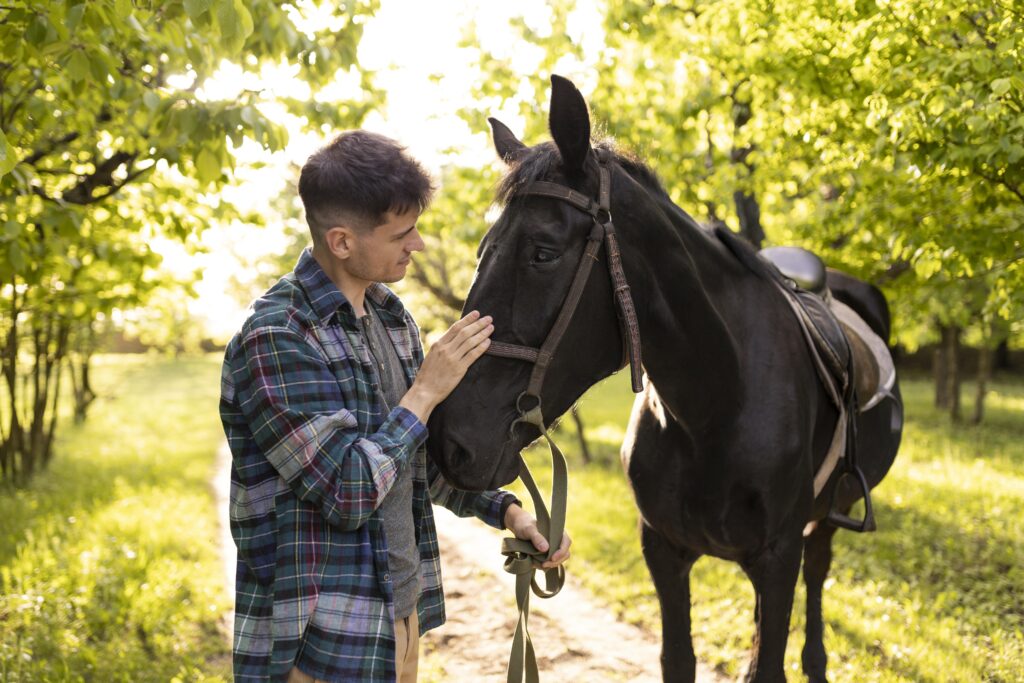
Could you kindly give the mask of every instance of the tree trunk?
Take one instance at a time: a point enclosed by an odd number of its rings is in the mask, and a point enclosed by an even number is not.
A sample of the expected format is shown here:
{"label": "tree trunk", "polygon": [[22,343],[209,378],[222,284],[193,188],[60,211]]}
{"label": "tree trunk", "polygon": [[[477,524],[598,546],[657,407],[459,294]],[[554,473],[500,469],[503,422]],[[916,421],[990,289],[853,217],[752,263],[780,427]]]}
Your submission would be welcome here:
{"label": "tree trunk", "polygon": [[947,385],[948,407],[950,416],[953,421],[959,421],[962,415],[961,410],[961,388],[962,378],[960,358],[960,339],[962,330],[959,326],[953,325],[948,328],[945,353],[948,367]]}
{"label": "tree trunk", "polygon": [[72,387],[72,395],[74,402],[74,419],[76,423],[82,423],[86,418],[88,408],[97,396],[91,387],[90,376],[91,358],[96,348],[96,335],[92,321],[80,326],[74,344],[67,344],[68,371]]}
{"label": "tree trunk", "polygon": [[987,384],[991,377],[993,361],[995,354],[993,349],[987,344],[983,344],[979,351],[979,355],[977,377],[977,389],[975,397],[974,410],[972,417],[972,423],[979,424],[982,422],[984,413],[984,402],[987,391]]}
{"label": "tree trunk", "polygon": [[998,344],[995,350],[993,365],[993,370],[1011,370],[1012,368],[1009,351],[1008,340],[1004,339]]}
{"label": "tree trunk", "polygon": [[739,222],[740,232],[756,249],[761,249],[765,237],[764,230],[760,220],[760,209],[756,198],[741,191],[736,191],[733,196]]}
{"label": "tree trunk", "polygon": [[934,396],[934,404],[937,409],[944,410],[949,407],[948,380],[949,365],[947,359],[947,339],[949,327],[939,324],[940,340],[933,353],[933,374],[935,395]]}
{"label": "tree trunk", "polygon": [[571,412],[576,427],[581,449],[582,457],[585,464],[592,463],[592,456],[585,435],[583,422],[578,411],[577,406],[573,405]]}
{"label": "tree trunk", "polygon": [[69,357],[68,369],[71,377],[74,400],[74,419],[77,424],[86,420],[88,408],[95,399],[96,395],[91,386],[90,379],[91,353],[86,351],[79,354],[77,360]]}
{"label": "tree trunk", "polygon": [[[44,467],[48,466],[52,456],[52,450],[59,414],[61,379],[71,325],[69,320],[62,320],[58,325],[56,345],[51,356],[48,357],[47,390],[52,397],[48,423],[44,428],[44,434],[41,453],[41,462]],[[52,376],[52,387],[50,386]]]}
{"label": "tree trunk", "polygon": [[4,477],[9,481],[16,483],[19,474],[18,457],[21,450],[24,436],[19,416],[19,399],[17,369],[17,361],[19,353],[18,322],[19,309],[16,282],[12,278],[10,310],[11,320],[4,346],[3,359],[3,373],[9,398],[10,420],[6,438],[3,445],[2,458]]}
{"label": "tree trunk", "polygon": [[[739,224],[739,232],[757,249],[761,249],[765,236],[761,220],[760,208],[755,196],[744,191],[738,190],[733,193],[734,204]],[[734,135],[738,137],[741,129],[748,123],[752,116],[752,110],[749,102],[741,102],[734,98],[733,105],[733,115]],[[747,160],[753,149],[752,145],[742,147],[733,147],[730,154],[730,159],[733,164],[739,164],[744,166],[752,178],[755,170],[754,165]]]}

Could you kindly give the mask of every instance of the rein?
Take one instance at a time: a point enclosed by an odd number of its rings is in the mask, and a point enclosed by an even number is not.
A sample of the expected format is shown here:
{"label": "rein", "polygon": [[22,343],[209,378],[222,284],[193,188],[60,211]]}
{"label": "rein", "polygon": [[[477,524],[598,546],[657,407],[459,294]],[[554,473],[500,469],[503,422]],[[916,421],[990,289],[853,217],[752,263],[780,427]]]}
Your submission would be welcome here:
{"label": "rein", "polygon": [[[600,149],[597,153],[600,178],[599,192],[597,201],[566,186],[546,181],[534,181],[515,194],[519,196],[531,195],[548,197],[567,202],[590,216],[593,222],[584,252],[556,320],[540,348],[496,341],[492,342],[486,354],[525,361],[533,364],[527,388],[517,397],[516,406],[519,416],[511,425],[510,432],[521,422],[536,427],[549,445],[552,463],[552,487],[550,512],[525,461],[520,454],[520,476],[533,501],[539,530],[549,543],[548,552],[540,553],[530,542],[514,538],[503,538],[502,553],[506,557],[504,570],[516,575],[516,597],[519,615],[507,672],[507,683],[539,683],[539,676],[534,648],[528,632],[530,590],[540,598],[551,598],[564,586],[564,567],[545,570],[545,589],[540,589],[535,576],[538,565],[547,560],[558,550],[564,531],[567,500],[567,464],[564,456],[547,432],[541,409],[541,391],[547,370],[577,308],[601,245],[605,244],[610,274],[623,342],[623,365],[629,362],[633,392],[642,391],[641,350],[638,325],[634,305],[621,263],[621,256],[610,210],[610,191],[611,179],[606,151]],[[531,400],[532,408],[523,404]]]}

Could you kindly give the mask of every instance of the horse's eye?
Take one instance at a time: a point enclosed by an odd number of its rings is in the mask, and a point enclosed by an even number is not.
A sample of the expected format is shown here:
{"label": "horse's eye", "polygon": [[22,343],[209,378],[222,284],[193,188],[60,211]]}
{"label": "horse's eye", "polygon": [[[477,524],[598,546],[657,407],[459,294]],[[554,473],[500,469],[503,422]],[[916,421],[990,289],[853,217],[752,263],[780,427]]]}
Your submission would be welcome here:
{"label": "horse's eye", "polygon": [[534,253],[532,259],[533,263],[549,263],[555,261],[558,257],[557,253],[551,250],[542,248],[537,248]]}

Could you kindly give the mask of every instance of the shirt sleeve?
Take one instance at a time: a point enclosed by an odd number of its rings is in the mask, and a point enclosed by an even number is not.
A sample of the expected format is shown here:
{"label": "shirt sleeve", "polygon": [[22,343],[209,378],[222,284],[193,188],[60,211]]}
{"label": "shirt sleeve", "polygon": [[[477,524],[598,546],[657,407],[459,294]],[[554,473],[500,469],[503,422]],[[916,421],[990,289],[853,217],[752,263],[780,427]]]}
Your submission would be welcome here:
{"label": "shirt sleeve", "polygon": [[474,516],[497,529],[504,529],[504,518],[505,512],[510,504],[519,502],[518,498],[512,493],[500,490],[479,492],[473,492],[456,489],[445,479],[429,454],[426,459],[429,490],[432,502],[445,507],[460,517]]}
{"label": "shirt sleeve", "polygon": [[269,461],[300,499],[319,508],[329,524],[349,531],[361,527],[390,491],[404,462],[426,441],[426,428],[413,413],[400,406],[391,411],[375,434],[360,437],[354,405],[345,405],[338,379],[318,350],[295,331],[277,326],[253,329],[242,339],[236,384],[238,403],[256,442]]}

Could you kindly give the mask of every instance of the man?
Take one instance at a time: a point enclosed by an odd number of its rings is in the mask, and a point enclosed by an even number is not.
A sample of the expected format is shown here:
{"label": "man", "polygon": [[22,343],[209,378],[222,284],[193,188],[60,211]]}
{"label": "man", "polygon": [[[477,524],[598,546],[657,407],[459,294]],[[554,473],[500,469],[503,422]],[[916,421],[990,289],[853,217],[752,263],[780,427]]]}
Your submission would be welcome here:
{"label": "man", "polygon": [[[301,171],[299,189],[313,241],[294,268],[253,305],[249,318],[227,348],[222,379],[221,416],[232,452],[231,527],[238,550],[233,666],[237,681],[415,681],[419,635],[445,621],[436,535],[430,501],[442,504],[462,516],[473,515],[548,550],[532,516],[507,492],[468,493],[450,488],[424,453],[427,418],[488,346],[493,324],[474,311],[451,327],[424,359],[416,325],[397,297],[383,285],[403,278],[413,253],[424,249],[415,222],[434,192],[425,171],[394,140],[364,131],[346,132],[311,156]],[[545,567],[556,566],[568,558],[568,536]]]}

